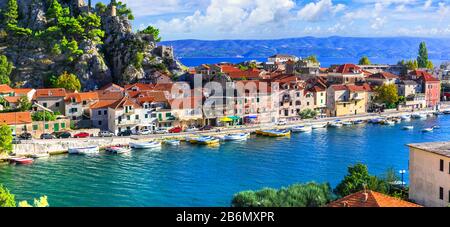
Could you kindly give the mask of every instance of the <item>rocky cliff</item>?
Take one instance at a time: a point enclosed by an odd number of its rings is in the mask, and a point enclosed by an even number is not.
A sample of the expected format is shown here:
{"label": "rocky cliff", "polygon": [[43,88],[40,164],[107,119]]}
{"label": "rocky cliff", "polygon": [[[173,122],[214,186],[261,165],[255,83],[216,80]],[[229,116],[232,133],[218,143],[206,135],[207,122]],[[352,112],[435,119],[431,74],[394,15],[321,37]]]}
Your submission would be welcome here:
{"label": "rocky cliff", "polygon": [[[48,85],[48,81],[66,71],[77,75],[81,82],[84,91],[98,88],[110,82],[115,82],[121,84],[127,84],[148,79],[157,71],[164,71],[169,74],[176,75],[182,73],[181,64],[176,61],[171,48],[157,45],[152,35],[137,33],[132,31],[131,23],[126,16],[116,14],[111,12],[111,6],[102,9],[88,6],[81,0],[57,0],[61,7],[68,9],[67,16],[57,22],[50,16],[56,13],[50,13],[49,9],[54,6],[53,0],[17,0],[18,10],[17,26],[21,29],[27,29],[31,32],[24,35],[18,32],[11,34],[4,22],[9,0],[0,0],[1,14],[0,54],[5,54],[15,67],[11,77],[12,85],[20,87],[43,87]],[[96,17],[101,19],[98,29],[94,24]],[[63,43],[67,35],[68,42],[77,41],[74,43]],[[101,33],[105,35],[94,36],[92,32]],[[69,24],[80,20],[80,25]],[[86,25],[94,26],[89,31]],[[70,33],[77,28],[79,33]],[[96,15],[90,18],[86,15]],[[65,46],[68,50],[64,51]]]}

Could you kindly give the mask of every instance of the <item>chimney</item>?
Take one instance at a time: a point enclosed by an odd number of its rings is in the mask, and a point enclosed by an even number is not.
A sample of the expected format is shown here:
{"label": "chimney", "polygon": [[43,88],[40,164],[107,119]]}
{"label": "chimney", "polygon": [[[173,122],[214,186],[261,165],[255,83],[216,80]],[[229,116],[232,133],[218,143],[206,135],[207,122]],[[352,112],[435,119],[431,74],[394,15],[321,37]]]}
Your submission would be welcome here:
{"label": "chimney", "polygon": [[368,201],[368,196],[369,196],[366,188],[366,184],[364,184],[364,193],[363,191],[364,199],[363,201],[364,203]]}

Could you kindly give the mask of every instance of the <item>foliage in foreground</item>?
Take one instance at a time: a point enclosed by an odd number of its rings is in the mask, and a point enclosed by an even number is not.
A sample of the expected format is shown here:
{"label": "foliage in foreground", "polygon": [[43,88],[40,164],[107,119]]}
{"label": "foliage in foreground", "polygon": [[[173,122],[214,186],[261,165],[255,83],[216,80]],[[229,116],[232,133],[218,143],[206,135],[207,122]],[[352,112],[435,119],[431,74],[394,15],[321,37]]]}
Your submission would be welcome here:
{"label": "foliage in foreground", "polygon": [[13,138],[12,136],[11,129],[8,125],[4,124],[0,125],[0,154],[9,154],[11,151],[12,153],[12,142]]}
{"label": "foliage in foreground", "polygon": [[2,185],[0,185],[0,207],[49,207],[47,196],[43,196],[38,199],[34,199],[33,205],[31,205],[26,201],[22,201],[17,204],[15,200],[15,196],[14,195],[10,193],[8,189]]}
{"label": "foliage in foreground", "polygon": [[290,186],[287,188],[283,188],[279,190],[268,188],[263,189],[259,191],[246,191],[238,193],[233,197],[232,204],[233,207],[317,207],[324,206],[332,200],[332,193],[330,185],[328,184],[306,183],[308,184],[298,184]]}

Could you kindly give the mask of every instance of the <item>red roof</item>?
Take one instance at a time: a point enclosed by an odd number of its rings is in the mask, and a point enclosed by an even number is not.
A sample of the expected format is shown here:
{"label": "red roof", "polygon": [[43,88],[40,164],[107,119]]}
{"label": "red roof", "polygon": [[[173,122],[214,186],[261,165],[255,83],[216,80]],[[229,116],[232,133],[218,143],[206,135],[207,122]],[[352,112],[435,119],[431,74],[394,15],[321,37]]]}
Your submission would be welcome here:
{"label": "red roof", "polygon": [[28,124],[32,123],[31,112],[12,112],[10,113],[0,113],[0,124],[13,125]]}
{"label": "red roof", "polygon": [[21,95],[25,96],[26,95],[34,89],[30,88],[16,88],[14,89],[13,89],[15,94],[17,95]]}
{"label": "red roof", "polygon": [[399,77],[391,73],[387,72],[382,72],[374,74],[373,74],[368,77],[368,78],[379,79],[395,79],[399,78]]}
{"label": "red roof", "polygon": [[85,101],[91,101],[98,100],[99,98],[99,96],[97,92],[83,92],[81,93],[73,93],[67,94],[66,99],[67,102],[71,102],[73,98],[74,100],[75,98],[75,102],[79,103]]}
{"label": "red roof", "polygon": [[362,69],[358,66],[354,64],[343,64],[338,67],[336,71],[337,73],[348,74],[358,74],[362,72]]}
{"label": "red roof", "polygon": [[110,107],[116,102],[118,101],[116,100],[100,100],[96,102],[89,107],[92,109],[104,109]]}
{"label": "red roof", "polygon": [[420,79],[421,78],[426,82],[440,82],[440,80],[434,77],[429,73],[421,70],[415,70],[411,72],[412,75],[416,75]]}
{"label": "red roof", "polygon": [[0,84],[0,93],[9,93],[14,92],[14,91],[9,85],[5,84]]}
{"label": "red roof", "polygon": [[409,202],[376,192],[370,190],[366,192],[362,191],[352,194],[340,199],[332,202],[326,206],[330,207],[420,207],[422,206]]}
{"label": "red roof", "polygon": [[48,97],[64,97],[66,96],[66,92],[64,88],[55,88],[51,89],[37,89],[35,94],[34,96],[35,98]]}
{"label": "red roof", "polygon": [[226,74],[234,72],[238,72],[242,71],[238,68],[232,65],[220,65],[221,68],[223,73],[227,73]]}
{"label": "red roof", "polygon": [[235,80],[248,79],[259,79],[261,72],[261,71],[257,69],[252,68],[245,71],[239,70],[240,71],[235,71],[228,73],[231,79]]}
{"label": "red roof", "polygon": [[344,85],[332,85],[331,88],[336,91],[340,91],[347,90],[347,87]]}

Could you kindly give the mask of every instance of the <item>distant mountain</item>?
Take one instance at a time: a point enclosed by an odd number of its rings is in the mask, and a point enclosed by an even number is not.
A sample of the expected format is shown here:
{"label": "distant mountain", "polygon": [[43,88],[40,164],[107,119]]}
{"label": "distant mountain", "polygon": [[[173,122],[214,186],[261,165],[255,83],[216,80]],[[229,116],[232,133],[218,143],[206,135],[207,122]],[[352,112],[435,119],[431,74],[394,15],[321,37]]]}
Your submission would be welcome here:
{"label": "distant mountain", "polygon": [[404,37],[382,38],[369,38],[339,37],[335,37],[321,38],[309,37],[268,40],[220,40],[214,41],[192,40],[182,40],[161,42],[164,45],[172,45],[177,56],[187,58],[224,57],[226,58],[240,56],[254,58],[266,57],[278,53],[292,54],[298,56],[303,56],[316,55],[320,58],[358,58],[365,55],[371,58],[402,59],[409,59],[416,58],[420,41],[425,41],[428,47],[429,54],[431,59],[437,59],[446,60],[450,59],[450,38],[420,38]]}

